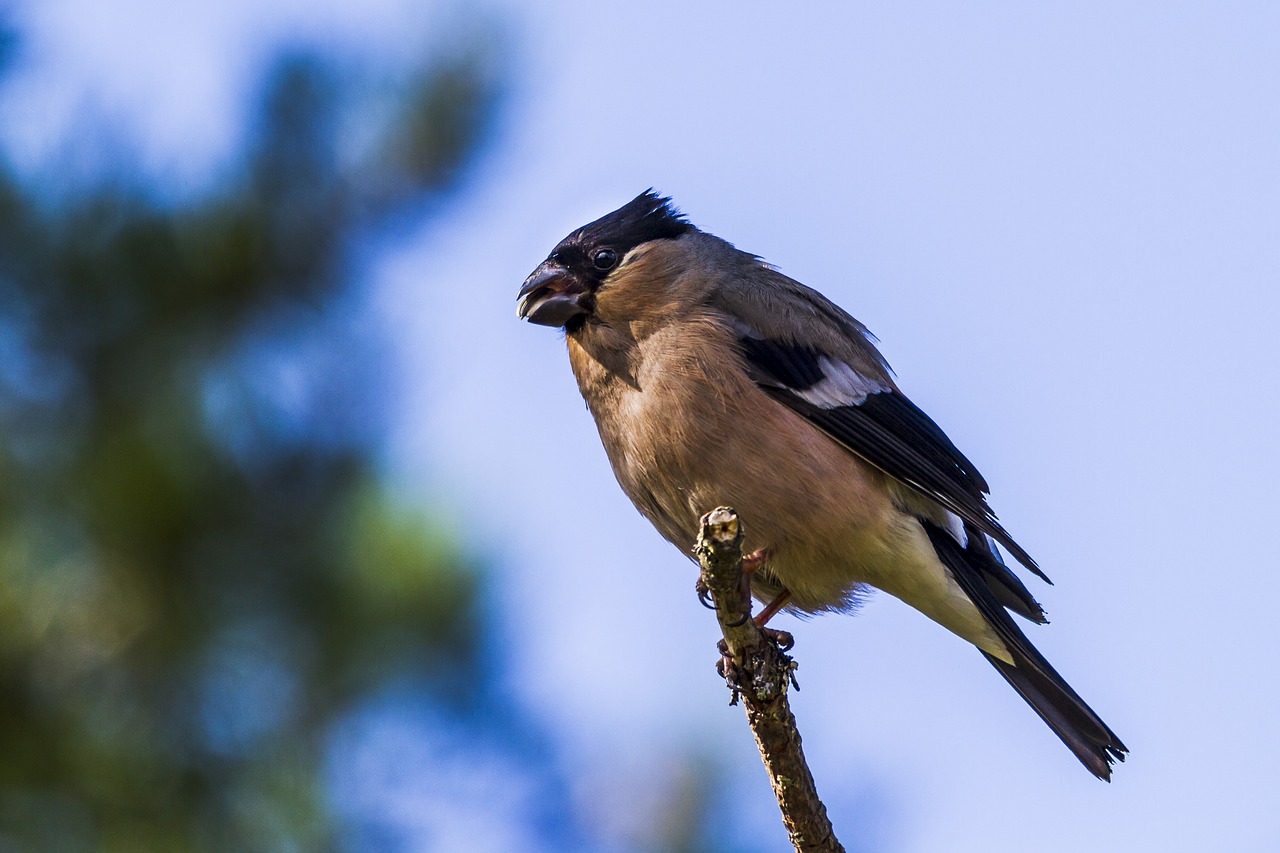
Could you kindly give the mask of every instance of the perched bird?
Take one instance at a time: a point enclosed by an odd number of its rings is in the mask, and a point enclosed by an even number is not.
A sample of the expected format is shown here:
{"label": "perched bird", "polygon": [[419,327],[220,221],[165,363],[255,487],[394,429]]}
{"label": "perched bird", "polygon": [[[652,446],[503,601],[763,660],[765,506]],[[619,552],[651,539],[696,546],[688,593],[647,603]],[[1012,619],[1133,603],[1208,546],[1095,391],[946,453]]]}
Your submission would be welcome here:
{"label": "perched bird", "polygon": [[571,366],[622,489],[661,535],[687,555],[703,514],[719,505],[733,505],[746,524],[746,547],[760,564],[751,577],[751,593],[766,603],[765,620],[781,607],[804,613],[849,610],[870,587],[888,592],[973,644],[1095,776],[1109,781],[1112,762],[1128,752],[1122,742],[1031,644],[1009,613],[1044,624],[1044,610],[1003,561],[995,543],[1047,582],[1034,560],[1005,531],[988,505],[986,480],[934,422],[902,393],[864,326],[828,299],[729,243],[693,226],[671,203],[651,190],[566,237],[530,275],[519,292],[518,317],[565,330]]}

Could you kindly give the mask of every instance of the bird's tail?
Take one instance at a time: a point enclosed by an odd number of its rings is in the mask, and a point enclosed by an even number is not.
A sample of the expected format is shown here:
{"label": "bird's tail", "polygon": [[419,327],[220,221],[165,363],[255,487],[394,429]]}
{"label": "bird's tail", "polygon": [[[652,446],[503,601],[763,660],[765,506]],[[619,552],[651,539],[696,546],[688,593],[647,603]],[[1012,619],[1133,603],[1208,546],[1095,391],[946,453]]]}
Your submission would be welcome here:
{"label": "bird's tail", "polygon": [[1116,760],[1123,761],[1128,749],[1101,719],[1041,657],[1039,665],[1014,651],[1015,664],[1011,665],[987,653],[981,653],[1037,713],[1087,768],[1100,779],[1110,782],[1112,763]]}
{"label": "bird's tail", "polygon": [[978,530],[968,531],[969,542],[963,549],[947,530],[925,522],[925,527],[940,558],[962,588],[993,627],[1013,658],[1012,665],[983,651],[986,658],[1092,773],[1109,782],[1114,761],[1123,761],[1128,750],[1116,735],[1055,670],[1030,642],[1006,610],[989,584],[991,555],[983,550],[989,544]]}

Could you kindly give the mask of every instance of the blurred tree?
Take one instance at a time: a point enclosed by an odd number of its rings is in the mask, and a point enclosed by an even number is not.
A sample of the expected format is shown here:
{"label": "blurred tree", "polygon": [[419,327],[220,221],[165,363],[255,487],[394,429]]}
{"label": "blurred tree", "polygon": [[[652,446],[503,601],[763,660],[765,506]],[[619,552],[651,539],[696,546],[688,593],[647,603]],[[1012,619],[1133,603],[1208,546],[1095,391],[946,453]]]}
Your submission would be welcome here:
{"label": "blurred tree", "polygon": [[[482,700],[476,573],[445,535],[386,492],[374,470],[383,417],[377,335],[359,323],[352,247],[388,225],[433,214],[458,186],[492,126],[500,88],[489,53],[464,47],[430,65],[393,91],[365,89],[317,56],[299,52],[281,57],[266,77],[259,112],[236,174],[205,197],[175,200],[145,189],[123,160],[112,180],[51,193],[0,161],[0,850],[323,850],[341,845],[322,783],[326,734],[353,704],[396,678],[426,679],[443,702],[461,709]],[[0,70],[12,54],[13,34],[0,31]]]}

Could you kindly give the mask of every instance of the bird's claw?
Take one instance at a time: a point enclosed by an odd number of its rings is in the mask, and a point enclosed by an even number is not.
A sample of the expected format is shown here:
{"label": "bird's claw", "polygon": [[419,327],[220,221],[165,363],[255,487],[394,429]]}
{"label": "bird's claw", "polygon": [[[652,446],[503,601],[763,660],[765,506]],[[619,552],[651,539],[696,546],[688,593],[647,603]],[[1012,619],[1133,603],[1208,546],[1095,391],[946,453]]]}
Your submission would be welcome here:
{"label": "bird's claw", "polygon": [[737,705],[742,695],[741,679],[742,671],[731,655],[726,641],[722,638],[717,644],[717,648],[720,653],[720,657],[716,663],[716,671],[725,681],[730,691],[730,706]]}
{"label": "bird's claw", "polygon": [[[737,705],[744,695],[744,690],[753,684],[752,690],[756,690],[761,686],[753,680],[759,677],[750,674],[751,667],[758,666],[761,660],[758,656],[753,656],[746,669],[736,662],[730,651],[726,640],[722,639],[716,643],[720,656],[716,663],[716,671],[725,681],[730,691],[730,705]],[[788,632],[771,629],[762,629],[762,634],[777,649],[780,674],[786,680],[780,685],[773,679],[762,682],[767,688],[767,693],[771,694],[780,690],[785,692],[787,684],[798,691],[799,685],[795,673],[798,665],[785,653],[794,647],[794,637]]]}
{"label": "bird's claw", "polygon": [[793,635],[787,631],[767,628],[760,628],[761,633],[767,638],[774,643],[781,652],[788,652],[794,647],[795,641]]}
{"label": "bird's claw", "polygon": [[[695,584],[695,590],[700,604],[707,609],[714,611],[717,609],[711,591],[704,578],[700,574]],[[743,588],[743,603],[741,615],[731,622],[727,623],[727,627],[735,628],[744,625],[751,616],[751,603],[749,582],[744,581]],[[744,580],[750,577],[744,573]]]}
{"label": "bird's claw", "polygon": [[711,591],[701,574],[695,584],[695,589],[699,602],[706,608],[714,611],[716,607],[711,595]]}
{"label": "bird's claw", "polygon": [[752,602],[751,583],[753,575],[765,564],[768,556],[768,550],[762,548],[743,556],[741,565],[742,571],[739,585],[740,597],[740,610],[741,616],[728,625],[728,627],[738,627],[744,624],[752,615]]}

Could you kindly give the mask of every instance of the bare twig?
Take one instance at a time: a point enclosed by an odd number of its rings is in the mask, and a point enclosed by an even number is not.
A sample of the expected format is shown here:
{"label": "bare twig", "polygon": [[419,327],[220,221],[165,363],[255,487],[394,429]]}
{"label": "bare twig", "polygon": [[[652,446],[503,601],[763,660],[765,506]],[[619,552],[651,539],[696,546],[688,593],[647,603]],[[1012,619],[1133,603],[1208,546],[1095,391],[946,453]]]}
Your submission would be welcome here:
{"label": "bare twig", "polygon": [[731,704],[742,698],[748,720],[773,787],[784,822],[797,853],[844,853],[830,822],[801,749],[801,738],[787,698],[788,685],[794,684],[795,662],[780,648],[776,639],[762,632],[748,614],[743,614],[741,593],[743,528],[734,509],[721,506],[702,517],[696,553],[702,569],[702,582],[711,593],[724,640],[720,647],[724,656],[721,669],[732,690]]}

